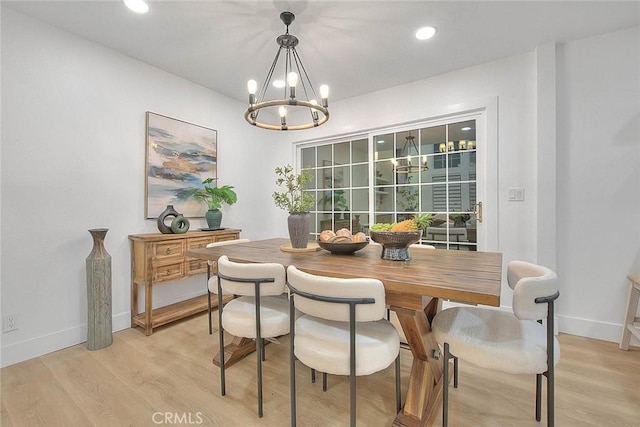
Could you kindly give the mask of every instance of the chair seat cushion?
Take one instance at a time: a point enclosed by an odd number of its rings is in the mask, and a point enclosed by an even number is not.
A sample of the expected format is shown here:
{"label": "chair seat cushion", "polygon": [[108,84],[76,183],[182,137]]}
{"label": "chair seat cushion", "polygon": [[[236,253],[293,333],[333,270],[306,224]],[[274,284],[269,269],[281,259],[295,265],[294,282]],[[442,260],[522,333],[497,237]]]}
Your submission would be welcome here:
{"label": "chair seat cushion", "polygon": [[[349,375],[350,369],[349,326],[348,322],[337,322],[318,318],[308,315],[302,315],[295,322],[295,336],[294,349],[295,355],[303,364],[318,371],[336,375]],[[386,320],[372,322],[356,322],[356,376],[367,375],[386,369],[395,360],[399,352],[399,337],[398,333],[392,324]]]}
{"label": "chair seat cushion", "polygon": [[[536,374],[545,372],[547,368],[546,335],[546,326],[530,320],[519,320],[512,313],[496,310],[477,307],[453,307],[440,312],[433,318],[432,327],[436,341],[440,344],[448,343],[452,355],[485,368],[516,374]],[[554,366],[558,362],[560,355],[559,343],[554,336]]]}
{"label": "chair seat cushion", "polygon": [[[236,336],[250,338],[256,338],[255,305],[255,297],[244,296],[232,300],[225,305],[222,312],[222,323],[224,330]],[[261,297],[260,301],[261,305],[261,334],[263,338],[274,337],[285,335],[289,333],[289,309],[288,300],[285,295],[282,296],[271,296]]]}

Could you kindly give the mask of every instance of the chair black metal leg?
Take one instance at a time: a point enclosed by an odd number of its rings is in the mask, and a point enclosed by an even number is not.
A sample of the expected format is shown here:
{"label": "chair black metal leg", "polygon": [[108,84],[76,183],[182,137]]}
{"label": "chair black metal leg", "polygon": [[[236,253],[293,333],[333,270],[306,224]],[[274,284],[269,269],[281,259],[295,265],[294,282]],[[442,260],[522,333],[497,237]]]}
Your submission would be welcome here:
{"label": "chair black metal leg", "polygon": [[458,357],[454,356],[453,355],[454,365],[454,388],[458,388],[458,361],[459,363]]}
{"label": "chair black metal leg", "polygon": [[266,344],[264,338],[262,341],[262,361],[265,361],[266,359]]}
{"label": "chair black metal leg", "polygon": [[546,374],[547,378],[547,427],[554,427],[554,386],[555,368],[554,364],[555,360],[554,355],[554,345],[555,341],[554,334],[554,299],[548,302],[547,325],[547,364],[548,369]]}
{"label": "chair black metal leg", "polygon": [[212,308],[211,293],[208,289],[207,291],[208,295],[208,315],[209,331],[210,336],[212,333]]}
{"label": "chair black metal leg", "polygon": [[542,378],[542,374],[536,374],[536,393],[535,412],[535,416],[537,421],[541,421],[541,400]]}
{"label": "chair black metal leg", "polygon": [[296,402],[295,361],[294,343],[295,329],[295,312],[294,297],[292,294],[289,299],[290,317],[290,344],[289,346],[290,358],[290,409],[291,427],[296,427]]}
{"label": "chair black metal leg", "polygon": [[263,339],[259,338],[261,339],[256,339],[256,344],[258,347],[256,353],[257,365],[257,369],[258,391],[257,389],[258,397],[258,415],[260,418],[263,417],[263,406],[262,383],[262,362],[263,358],[264,344]]}
{"label": "chair black metal leg", "polygon": [[256,351],[257,367],[258,391],[257,389],[258,397],[258,415],[261,419],[263,416],[262,369],[262,363],[264,356],[264,340],[261,335],[261,315],[260,292],[259,283],[255,283],[255,314],[256,336]]}
{"label": "chair black metal leg", "polygon": [[327,390],[327,386],[328,382],[327,377],[327,373],[324,373],[323,371],[323,391],[326,392]]}
{"label": "chair black metal leg", "polygon": [[316,379],[316,373],[315,369],[311,369],[311,382],[314,383],[315,383]]}
{"label": "chair black metal leg", "polygon": [[402,407],[401,396],[401,388],[400,365],[400,355],[399,353],[395,361],[396,388],[396,412],[399,413]]}
{"label": "chair black metal leg", "polygon": [[450,355],[449,350],[449,344],[444,342],[444,349],[443,372],[443,385],[442,383],[443,391],[443,401],[442,424],[443,427],[448,427],[448,398],[449,364]]}
{"label": "chair black metal leg", "polygon": [[224,339],[224,333],[222,323],[222,313],[223,309],[222,305],[222,295],[220,283],[220,279],[218,279],[218,291],[219,289],[218,297],[219,309],[218,307],[219,330],[219,344],[220,366],[221,393],[222,397],[226,394],[225,379],[225,362]]}

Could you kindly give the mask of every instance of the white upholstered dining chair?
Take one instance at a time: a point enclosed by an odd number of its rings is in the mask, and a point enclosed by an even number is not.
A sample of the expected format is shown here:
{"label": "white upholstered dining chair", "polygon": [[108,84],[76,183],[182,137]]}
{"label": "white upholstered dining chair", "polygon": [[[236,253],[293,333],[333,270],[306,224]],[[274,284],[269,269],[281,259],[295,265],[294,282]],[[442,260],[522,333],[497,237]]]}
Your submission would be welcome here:
{"label": "white upholstered dining chair", "polygon": [[[256,339],[257,377],[258,417],[263,417],[262,370],[262,362],[265,356],[264,347],[264,339],[278,337],[289,333],[289,308],[285,292],[286,286],[286,273],[284,268],[281,264],[273,263],[236,263],[231,261],[225,256],[221,256],[218,260],[217,284],[219,323],[219,330],[221,394],[226,395],[225,370],[224,331],[226,331],[235,336]],[[238,296],[223,306],[223,294],[232,294]]]}
{"label": "white upholstered dining chair", "polygon": [[[215,261],[207,261],[207,283],[208,305],[208,311],[209,333],[211,335],[213,331],[212,318],[212,294],[217,294],[217,278],[215,274],[211,274],[216,263]],[[248,239],[237,239],[233,240],[229,240],[210,243],[206,245],[206,248],[216,247],[248,242],[251,241]]]}
{"label": "white upholstered dining chair", "polygon": [[291,425],[296,426],[296,402],[295,371],[296,359],[313,370],[334,375],[348,375],[350,382],[350,426],[356,426],[356,376],[369,375],[385,369],[395,361],[396,383],[396,411],[400,411],[399,354],[399,337],[395,327],[385,318],[385,288],[380,280],[365,278],[343,279],[312,275],[299,270],[294,266],[289,266],[287,273],[290,296],[290,341]]}
{"label": "white upholstered dining chair", "polygon": [[[545,267],[521,261],[511,261],[508,266],[508,284],[513,290],[513,313],[492,309],[477,307],[455,307],[446,309],[436,314],[431,325],[436,341],[444,347],[443,374],[443,427],[448,426],[448,385],[449,359],[454,358],[454,389],[458,382],[458,357],[481,367],[513,374],[536,374],[536,420],[541,421],[541,400],[542,376],[547,376],[547,425],[551,427],[554,423],[554,366],[558,362],[560,354],[559,344],[554,335],[554,302],[559,295],[556,273]],[[546,319],[546,327],[542,323],[542,319]]]}

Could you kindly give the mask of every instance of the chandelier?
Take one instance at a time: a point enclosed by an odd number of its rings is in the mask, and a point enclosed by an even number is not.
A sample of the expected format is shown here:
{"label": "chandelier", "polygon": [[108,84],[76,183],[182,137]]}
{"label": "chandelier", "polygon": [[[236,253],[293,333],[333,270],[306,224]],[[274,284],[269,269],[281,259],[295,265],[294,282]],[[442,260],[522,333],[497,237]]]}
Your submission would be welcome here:
{"label": "chandelier", "polygon": [[[415,138],[409,131],[409,135],[405,137],[405,141],[402,150],[400,151],[401,157],[391,159],[391,160],[395,174],[408,174],[422,172],[428,170],[427,161],[427,156],[423,155],[420,159],[418,148],[415,142]],[[411,152],[415,152],[417,160],[416,164],[412,164],[412,159]]]}
{"label": "chandelier", "polygon": [[[295,20],[295,15],[290,12],[282,12],[279,17],[286,26],[286,33],[277,37],[278,50],[259,93],[256,93],[258,84],[255,80],[248,80],[249,105],[244,114],[245,121],[253,125],[264,129],[275,130],[300,130],[313,128],[326,123],[329,117],[328,104],[328,95],[329,89],[327,85],[320,86],[320,102],[302,62],[296,50],[299,40],[294,36],[289,34],[289,25]],[[273,85],[283,89],[283,95],[281,99],[266,100],[267,90]],[[283,79],[272,81],[274,72],[283,72]],[[293,115],[302,122],[288,123]],[[279,64],[279,60],[283,57],[284,64]],[[302,93],[304,99],[295,97]],[[260,118],[260,111],[265,111]]]}

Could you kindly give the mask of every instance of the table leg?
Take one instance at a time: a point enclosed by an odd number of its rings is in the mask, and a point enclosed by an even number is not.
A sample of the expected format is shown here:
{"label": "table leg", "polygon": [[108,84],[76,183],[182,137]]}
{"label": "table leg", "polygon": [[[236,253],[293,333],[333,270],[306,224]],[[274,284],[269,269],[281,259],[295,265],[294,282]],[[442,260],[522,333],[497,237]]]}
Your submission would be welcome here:
{"label": "table leg", "polygon": [[145,335],[148,336],[153,333],[152,314],[152,282],[148,282],[145,286]]}
{"label": "table leg", "polygon": [[391,306],[397,315],[404,332],[413,355],[413,363],[409,380],[407,396],[403,407],[394,421],[393,426],[431,426],[439,413],[442,396],[442,359],[433,359],[434,351],[439,349],[431,331],[430,322],[438,309],[439,301],[434,297],[425,307],[423,311],[412,310]]}
{"label": "table leg", "polygon": [[[232,343],[225,346],[225,366],[229,367],[241,360],[246,356],[256,350],[256,344],[254,339],[239,337],[234,337]],[[220,354],[219,352],[213,356],[212,363],[219,367],[220,365]]]}

